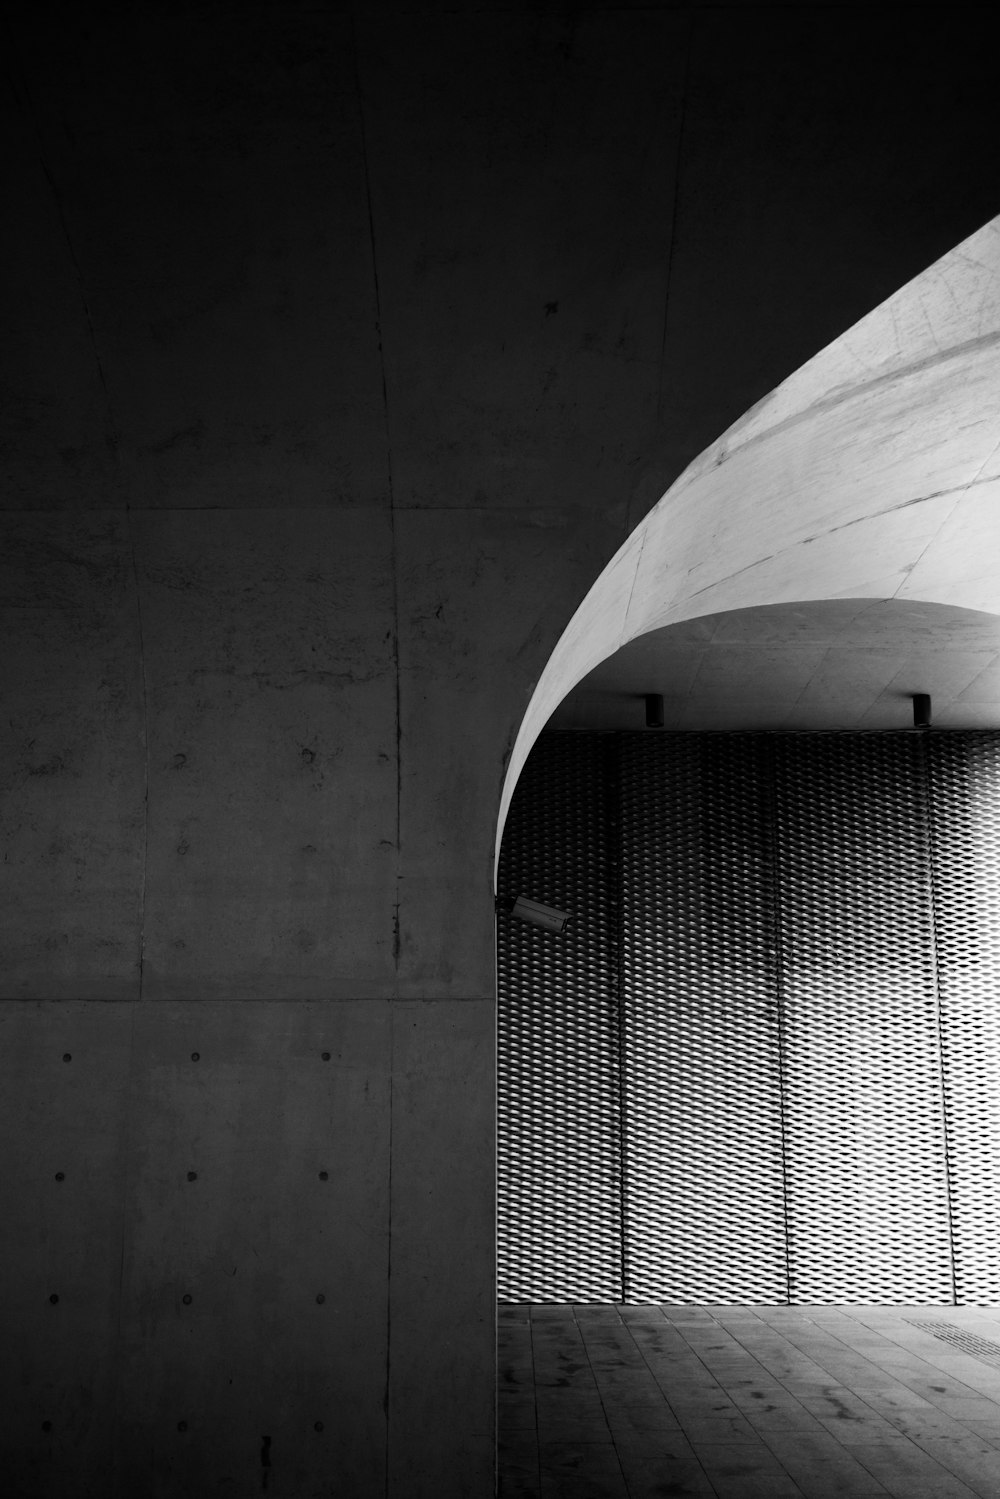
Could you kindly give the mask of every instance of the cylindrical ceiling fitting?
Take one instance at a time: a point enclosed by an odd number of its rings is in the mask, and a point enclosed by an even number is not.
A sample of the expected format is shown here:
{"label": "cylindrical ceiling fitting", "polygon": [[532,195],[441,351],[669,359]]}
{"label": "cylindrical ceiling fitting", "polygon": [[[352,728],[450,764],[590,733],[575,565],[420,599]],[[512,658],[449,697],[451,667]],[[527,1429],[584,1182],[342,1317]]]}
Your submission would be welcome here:
{"label": "cylindrical ceiling fitting", "polygon": [[912,694],[913,712],[913,724],[915,728],[929,728],[931,724],[931,699],[929,694]]}
{"label": "cylindrical ceiling fitting", "polygon": [[664,717],[663,696],[659,694],[646,694],[644,699],[645,703],[645,722],[647,728],[662,728],[664,724]]}

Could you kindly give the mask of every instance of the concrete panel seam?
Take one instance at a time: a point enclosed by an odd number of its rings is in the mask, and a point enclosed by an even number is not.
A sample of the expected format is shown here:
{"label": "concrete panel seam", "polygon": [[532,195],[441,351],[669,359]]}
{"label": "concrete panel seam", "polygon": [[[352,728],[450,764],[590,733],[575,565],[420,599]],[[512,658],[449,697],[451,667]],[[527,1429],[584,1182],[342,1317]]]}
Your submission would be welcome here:
{"label": "concrete panel seam", "polygon": [[385,1420],[384,1477],[384,1492],[387,1499],[390,1491],[391,1462],[390,1457],[390,1416],[392,1337],[392,1281],[393,1153],[394,1053],[395,1026],[393,1013],[390,1007],[388,1019],[389,1054],[388,1061],[387,1193],[386,1198],[387,1231],[386,1238],[386,1361],[383,1403]]}
{"label": "concrete panel seam", "polygon": [[395,684],[396,809],[395,826],[396,862],[393,913],[393,946],[394,968],[398,980],[401,944],[400,930],[402,753],[401,748],[401,693],[398,558],[395,516],[395,502],[388,392],[382,330],[382,309],[371,185],[371,179],[356,23],[353,11],[351,17],[351,41],[365,191],[376,321],[376,332],[381,383],[383,423],[386,453],[386,471],[389,505],[393,634],[393,663]]}
{"label": "concrete panel seam", "polygon": [[145,943],[145,908],[149,839],[149,703],[146,656],[144,642],[142,608],[135,539],[130,508],[126,502],[125,512],[129,541],[135,597],[142,694],[143,750],[143,818],[142,851],[139,892],[138,975],[138,1000],[143,1001]]}
{"label": "concrete panel seam", "polygon": [[[657,427],[663,421],[664,371],[668,334],[669,300],[673,272],[677,222],[680,203],[680,186],[690,73],[696,15],[693,11],[689,14],[684,67],[681,88],[680,109],[674,165],[670,234],[666,260],[660,357],[657,386]],[[627,537],[631,532],[630,512],[627,507],[625,533]]]}

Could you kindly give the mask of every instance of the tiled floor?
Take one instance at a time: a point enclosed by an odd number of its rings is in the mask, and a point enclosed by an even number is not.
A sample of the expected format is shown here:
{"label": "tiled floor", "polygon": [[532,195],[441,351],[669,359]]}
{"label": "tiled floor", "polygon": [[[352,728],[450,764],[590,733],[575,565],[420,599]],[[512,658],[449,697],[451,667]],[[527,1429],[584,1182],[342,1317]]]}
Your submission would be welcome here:
{"label": "tiled floor", "polygon": [[[721,1499],[891,1495],[901,1499],[1000,1499],[1000,1308],[829,1307],[500,1306],[500,1499],[641,1499],[700,1494]],[[972,1354],[941,1337],[958,1330],[987,1342]],[[913,1323],[934,1323],[937,1334]]]}

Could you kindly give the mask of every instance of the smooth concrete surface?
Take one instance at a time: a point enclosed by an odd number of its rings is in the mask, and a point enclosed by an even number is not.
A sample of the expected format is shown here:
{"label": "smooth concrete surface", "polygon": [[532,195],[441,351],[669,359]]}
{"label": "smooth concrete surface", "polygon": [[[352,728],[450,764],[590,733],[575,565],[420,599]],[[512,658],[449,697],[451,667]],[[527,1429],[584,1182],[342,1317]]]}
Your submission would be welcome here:
{"label": "smooth concrete surface", "polygon": [[993,1499],[1000,1489],[1000,1322],[995,1309],[905,1306],[501,1306],[499,1313],[499,1499],[654,1499],[665,1494],[737,1499],[825,1499],[885,1495],[900,1499]]}
{"label": "smooth concrete surface", "polygon": [[645,727],[645,694],[656,693],[664,698],[664,726],[673,729],[765,729],[781,731],[895,730],[913,727],[913,694],[930,695],[933,727],[955,729],[996,727],[1000,713],[1000,616],[980,611],[902,599],[870,600],[837,599],[788,604],[760,605],[696,618],[640,635],[595,668],[568,694],[549,720],[549,729],[637,730]]}
{"label": "smooth concrete surface", "polygon": [[477,1273],[483,1265],[492,1265],[495,1251],[495,1194],[492,1170],[484,1170],[478,1143],[491,1135],[495,1113],[494,1008],[492,1001],[401,1002],[391,1004],[393,1058],[391,1220],[389,1295],[388,1491],[408,1499],[433,1499],[443,1489],[470,1495],[491,1493],[494,1473],[495,1388],[482,1378],[483,1358],[495,1356],[495,1276]]}
{"label": "smooth concrete surface", "polygon": [[611,512],[622,525],[634,466],[647,460],[657,420],[658,379],[667,288],[665,262],[671,240],[690,21],[669,8],[548,13],[496,5],[458,16],[453,6],[398,8],[390,34],[371,17],[358,23],[359,61],[377,243],[396,503],[403,507],[529,507],[534,511],[576,503],[590,512]]}
{"label": "smooth concrete surface", "polygon": [[[493,1014],[490,1002],[227,1003],[205,1000],[186,1004],[8,1003],[0,1009],[0,1104],[2,1108],[4,1385],[11,1401],[3,1449],[6,1493],[120,1496],[265,1491],[295,1499],[305,1494],[422,1494],[488,1491],[492,1481],[493,1382],[477,1377],[494,1359],[494,1285],[470,1269],[491,1259],[494,1231],[492,1180],[473,1146],[493,1121]],[[455,1118],[461,1119],[465,1147],[455,1152]]]}
{"label": "smooth concrete surface", "polygon": [[383,507],[321,511],[251,509],[236,529],[223,511],[147,511],[133,518],[142,620],[149,743],[148,833],[145,890],[143,997],[152,999],[219,998],[361,998],[391,993],[394,980],[393,919],[396,894],[396,747],[390,528]]}
{"label": "smooth concrete surface", "polygon": [[0,1362],[5,1409],[0,1445],[6,1486],[13,1495],[59,1496],[77,1492],[85,1499],[103,1494],[112,1467],[114,1416],[119,1377],[118,1338],[125,1219],[132,1006],[67,1002],[44,1004],[8,1003],[0,1007],[0,1157],[6,1207],[0,1217],[0,1316],[4,1330]]}
{"label": "smooth concrete surface", "polygon": [[267,1468],[267,1493],[321,1493],[333,1472],[346,1492],[373,1493],[384,1480],[386,1421],[381,1395],[388,1358],[385,1291],[390,1245],[390,1018],[387,1004],[282,1005],[189,1003],[136,1009],[123,1297],[118,1481],[123,1493],[223,1492],[262,1487]]}
{"label": "smooth concrete surface", "polygon": [[141,10],[115,5],[59,10],[57,27],[23,14],[11,22],[8,112],[12,193],[26,212],[7,223],[19,294],[12,319],[16,445],[8,458],[11,502],[33,508],[128,503],[136,508],[364,503],[385,494],[381,380],[351,17],[334,7],[322,17],[303,6],[255,8],[238,23],[221,7],[199,18],[168,4]]}
{"label": "smooth concrete surface", "polygon": [[[950,13],[901,28],[897,9],[596,7],[549,12],[531,4],[261,4],[23,7],[5,34],[1,503],[3,523],[3,1011],[29,1030],[10,1066],[36,1103],[10,1119],[8,1149],[23,1152],[77,1120],[46,1064],[50,1003],[97,1002],[76,1025],[103,1037],[106,1128],[85,1108],[77,1148],[103,1162],[117,1108],[132,1162],[140,1114],[158,1153],[201,1137],[216,1162],[244,1138],[265,1166],[258,1193],[241,1164],[225,1214],[155,1235],[135,1219],[170,1173],[101,1179],[81,1207],[92,1307],[63,1352],[69,1424],[48,1470],[102,1494],[107,1353],[131,1401],[122,1459],[132,1490],[192,1495],[223,1480],[278,1492],[299,1482],[284,1455],[313,1383],[261,1430],[223,1403],[232,1358],[259,1350],[250,1299],[176,1326],[151,1289],[234,1238],[288,1312],[274,1368],[327,1369],[358,1429],[323,1430],[360,1499],[386,1491],[365,1425],[387,1400],[390,1494],[420,1485],[444,1499],[490,1492],[493,1347],[481,1320],[494,1283],[486,1215],[493,1176],[489,1007],[494,984],[492,861],[501,786],[519,724],[554,644],[596,575],[685,465],[791,371],[1000,209],[990,162],[998,115],[988,15]],[[309,1236],[313,1198],[279,1188],[277,1095],[312,1086],[284,1028],[309,1006],[350,1007],[414,1006],[427,1032],[398,1081],[410,1122],[386,1198],[401,1214],[398,1253],[384,1262],[372,1348],[392,1321],[386,1357],[346,1374],[320,1325],[292,1299],[294,1245],[271,1221],[272,1202]],[[205,1008],[226,1058],[204,1098],[144,1012]],[[11,1439],[26,1499],[42,1484],[33,1426],[53,1387],[32,1358]],[[34,1264],[59,1237],[30,1194],[10,1217],[26,1291],[5,1287],[27,1316]],[[189,1326],[219,1426],[218,1446],[174,1406]],[[118,1069],[125,1018],[158,1094],[135,1093]],[[331,1264],[348,1273],[358,1241],[350,1218],[328,1232]],[[364,1149],[341,1162],[349,1201],[369,1203]],[[306,1493],[338,1482],[315,1447],[300,1447]],[[352,1116],[386,1140],[395,1106],[382,1086],[377,1124],[355,1098]],[[254,1115],[249,1078],[273,1045],[275,1073]],[[107,1306],[125,1295],[122,1343],[108,1342]],[[120,1288],[122,1224],[142,1247]],[[368,1045],[359,1027],[344,1042],[364,1072]],[[141,1324],[126,1298],[141,1289],[153,1308]],[[373,1265],[383,1264],[380,1230],[366,1224]]]}
{"label": "smooth concrete surface", "polygon": [[551,655],[519,732],[504,790],[504,811],[532,742],[563,699],[599,663],[647,632],[721,611],[834,599],[913,601],[1000,614],[1000,583],[994,561],[1000,541],[1000,416],[995,395],[1000,384],[1000,217],[975,233],[804,366],[694,461],[632,535],[593,586]]}
{"label": "smooth concrete surface", "polygon": [[53,517],[38,513],[6,515],[0,561],[4,607],[3,712],[0,716],[4,901],[0,938],[4,997],[127,999],[137,992],[140,963],[145,804],[142,658],[127,516],[119,512],[89,512]]}

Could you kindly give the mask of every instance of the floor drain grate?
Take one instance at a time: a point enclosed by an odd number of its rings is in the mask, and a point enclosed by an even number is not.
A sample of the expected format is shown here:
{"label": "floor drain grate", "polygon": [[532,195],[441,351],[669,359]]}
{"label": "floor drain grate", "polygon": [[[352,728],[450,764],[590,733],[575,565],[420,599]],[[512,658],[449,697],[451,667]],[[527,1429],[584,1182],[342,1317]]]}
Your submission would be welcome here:
{"label": "floor drain grate", "polygon": [[1000,1344],[967,1331],[955,1325],[942,1322],[906,1319],[910,1325],[931,1333],[935,1337],[961,1350],[981,1359],[992,1362],[1000,1362]]}

